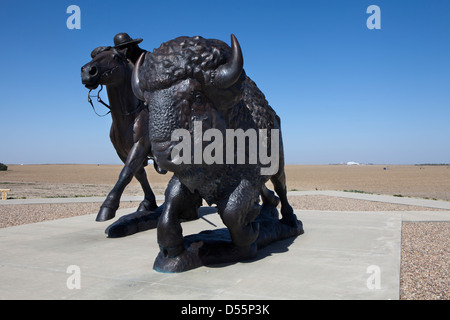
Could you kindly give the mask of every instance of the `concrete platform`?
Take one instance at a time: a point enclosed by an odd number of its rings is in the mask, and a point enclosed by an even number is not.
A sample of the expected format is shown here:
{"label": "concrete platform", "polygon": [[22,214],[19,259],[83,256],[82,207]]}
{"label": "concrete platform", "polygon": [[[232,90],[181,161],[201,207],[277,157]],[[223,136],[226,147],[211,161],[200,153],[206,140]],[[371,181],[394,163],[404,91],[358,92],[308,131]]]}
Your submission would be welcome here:
{"label": "concrete platform", "polygon": [[[180,299],[260,300],[265,299],[287,300],[292,299],[399,299],[399,286],[402,212],[344,212],[296,211],[297,217],[303,221],[305,234],[273,244],[261,250],[255,260],[226,265],[200,268],[179,274],[165,274],[154,271],[152,267],[159,249],[156,240],[156,230],[151,230],[124,238],[114,239],[105,238],[104,230],[110,222],[103,223],[95,222],[95,214],[0,229],[0,299]],[[224,227],[218,215],[208,208],[202,209],[202,219],[183,224],[184,235]],[[408,212],[405,217],[409,221],[429,220],[450,221],[450,212]],[[133,209],[119,210],[119,217]],[[73,288],[78,279],[81,288]]]}

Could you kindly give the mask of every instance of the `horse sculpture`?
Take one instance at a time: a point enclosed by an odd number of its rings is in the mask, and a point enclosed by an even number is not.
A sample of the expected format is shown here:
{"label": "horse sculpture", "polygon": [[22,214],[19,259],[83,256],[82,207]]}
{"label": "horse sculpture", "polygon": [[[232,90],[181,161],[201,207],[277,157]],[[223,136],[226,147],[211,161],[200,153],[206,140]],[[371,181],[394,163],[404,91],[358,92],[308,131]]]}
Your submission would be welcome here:
{"label": "horse sculpture", "polygon": [[[114,187],[109,193],[102,205],[96,218],[97,221],[104,221],[114,218],[120,203],[121,196],[125,188],[131,181],[134,175],[139,182],[145,195],[136,212],[151,211],[157,208],[155,196],[148,181],[144,167],[148,164],[148,160],[151,156],[151,147],[148,135],[148,110],[145,104],[141,102],[134,96],[131,85],[131,78],[133,66],[127,59],[124,51],[111,47],[98,47],[91,52],[92,60],[81,68],[82,83],[89,89],[95,89],[100,85],[105,85],[110,105],[109,106],[112,119],[110,134],[111,141],[119,157],[125,164]],[[158,168],[155,163],[156,170],[161,173],[167,172]]]}

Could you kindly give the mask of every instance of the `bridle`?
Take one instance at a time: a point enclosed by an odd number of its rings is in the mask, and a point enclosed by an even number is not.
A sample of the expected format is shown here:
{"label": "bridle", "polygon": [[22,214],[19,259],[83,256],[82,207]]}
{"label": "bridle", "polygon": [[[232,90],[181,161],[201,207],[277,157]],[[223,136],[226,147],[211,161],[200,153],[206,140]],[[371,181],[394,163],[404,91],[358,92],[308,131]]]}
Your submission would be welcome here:
{"label": "bridle", "polygon": [[[88,101],[91,105],[93,110],[97,116],[102,117],[103,117],[111,113],[111,110],[110,106],[101,99],[100,94],[103,88],[103,85],[100,85],[100,89],[97,93],[96,95],[91,95],[91,91],[95,89],[90,89],[88,93]],[[105,114],[103,115],[98,114],[94,106],[93,102],[91,98],[97,98],[97,102],[101,103],[102,104],[110,110]],[[138,113],[144,109],[148,106],[140,100],[138,100],[138,104],[134,110],[130,112],[125,113],[121,113],[122,116],[129,116]]]}
{"label": "bridle", "polygon": [[[101,92],[103,88],[103,84],[100,84],[100,89],[97,94],[98,95],[91,95],[91,91],[95,89],[90,89],[88,93],[88,101],[91,105],[93,110],[97,116],[102,117],[103,117],[111,113],[111,109],[110,106],[103,101],[100,96],[100,92]],[[141,111],[145,108],[147,108],[147,104],[138,99],[138,103],[136,107],[133,111],[125,113],[122,112],[121,116],[128,116],[133,115],[140,112]],[[110,110],[105,114],[103,115],[98,114],[95,109],[93,102],[91,98],[97,98],[97,102],[98,102],[102,104]],[[101,75],[101,78],[105,76],[106,74],[110,74],[119,66],[116,66],[111,69],[105,72]],[[100,51],[96,52],[96,55],[104,51],[109,50],[112,48],[110,47],[103,47]],[[128,62],[127,58],[120,54],[117,54],[118,57],[124,61],[128,63]]]}
{"label": "bridle", "polygon": [[106,114],[102,115],[98,114],[96,111],[92,100],[91,97],[95,97],[97,98],[97,102],[99,102],[105,106],[109,109],[110,109],[110,106],[103,101],[100,96],[100,92],[102,91],[103,87],[103,85],[99,85],[101,86],[99,91],[98,91],[97,95],[91,96],[91,91],[95,89],[90,89],[88,93],[88,101],[91,105],[93,110],[97,116],[102,117],[103,117],[111,113],[111,110],[109,110]]}

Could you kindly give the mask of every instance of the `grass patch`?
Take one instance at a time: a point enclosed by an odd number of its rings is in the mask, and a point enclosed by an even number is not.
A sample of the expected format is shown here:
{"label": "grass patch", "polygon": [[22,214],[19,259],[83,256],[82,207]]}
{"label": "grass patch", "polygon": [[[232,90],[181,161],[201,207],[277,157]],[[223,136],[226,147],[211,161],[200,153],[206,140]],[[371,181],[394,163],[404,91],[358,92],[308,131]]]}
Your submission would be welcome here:
{"label": "grass patch", "polygon": [[30,182],[1,182],[2,185],[35,185],[38,183]]}
{"label": "grass patch", "polygon": [[373,193],[360,190],[355,190],[351,189],[353,190],[342,190],[345,192],[359,193],[362,194],[373,194]]}
{"label": "grass patch", "polygon": [[107,195],[72,195],[68,196],[64,195],[59,195],[55,196],[46,196],[43,198],[80,198],[97,197],[104,197]]}

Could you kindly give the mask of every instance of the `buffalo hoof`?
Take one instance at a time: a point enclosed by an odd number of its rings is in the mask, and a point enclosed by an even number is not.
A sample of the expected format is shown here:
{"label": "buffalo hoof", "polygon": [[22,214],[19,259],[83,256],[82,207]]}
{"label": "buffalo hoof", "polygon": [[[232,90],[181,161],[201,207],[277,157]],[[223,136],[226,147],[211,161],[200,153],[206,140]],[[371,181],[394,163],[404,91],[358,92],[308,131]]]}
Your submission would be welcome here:
{"label": "buffalo hoof", "polygon": [[180,215],[180,220],[183,221],[190,221],[197,220],[199,217],[198,208],[194,207],[191,207],[187,209],[182,213]]}
{"label": "buffalo hoof", "polygon": [[101,207],[98,214],[96,218],[96,221],[106,221],[111,219],[115,217],[116,209],[110,208],[105,206],[101,206]]}
{"label": "buffalo hoof", "polygon": [[[168,248],[163,248],[156,257],[153,267],[157,272],[172,273],[183,272],[203,266],[232,264],[237,262],[255,259],[259,250],[275,242],[285,239],[296,237],[304,233],[303,225],[301,221],[297,220],[295,214],[291,211],[286,210],[285,215],[282,220],[279,220],[279,214],[277,209],[269,205],[262,205],[260,214],[256,219],[254,223],[247,226],[242,232],[249,235],[259,231],[256,241],[249,245],[239,246],[233,242],[229,230],[226,228],[204,231],[184,237],[184,250],[179,246]],[[279,252],[280,247],[275,247],[275,252]],[[279,244],[283,246],[289,245],[285,242]],[[287,251],[287,246],[286,249],[281,249],[281,251]]]}
{"label": "buffalo hoof", "polygon": [[269,189],[267,195],[262,197],[263,204],[265,205],[269,205],[275,207],[277,207],[280,202],[280,199],[276,196],[274,192],[270,190]]}
{"label": "buffalo hoof", "polygon": [[165,257],[170,258],[174,258],[181,254],[185,251],[184,244],[181,244],[176,246],[170,247],[164,247],[160,246],[160,254],[161,254]]}
{"label": "buffalo hoof", "polygon": [[289,227],[294,228],[298,228],[299,226],[299,222],[295,214],[291,214],[293,215],[289,217],[284,217],[279,221],[283,224]]}
{"label": "buffalo hoof", "polygon": [[287,210],[283,210],[284,208],[281,209],[282,215],[282,220],[281,218],[280,222],[287,226],[295,228],[297,228],[299,225],[296,215],[294,213],[292,208],[288,208]]}
{"label": "buffalo hoof", "polygon": [[255,222],[252,222],[246,226],[232,230],[230,230],[231,236],[233,241],[236,245],[244,247],[249,245],[253,243],[257,240],[259,233],[260,227],[259,223]]}
{"label": "buffalo hoof", "polygon": [[156,257],[153,268],[156,271],[166,273],[176,273],[188,271],[202,266],[206,266],[218,264],[230,264],[255,258],[257,254],[257,248],[256,244],[242,247],[237,246],[232,243],[227,229],[219,229],[212,231],[204,231],[197,235],[189,236],[185,238],[185,244],[186,248],[181,253],[174,257],[170,257],[161,252]]}

